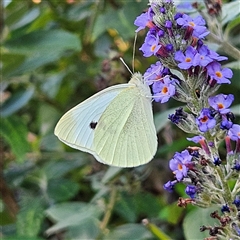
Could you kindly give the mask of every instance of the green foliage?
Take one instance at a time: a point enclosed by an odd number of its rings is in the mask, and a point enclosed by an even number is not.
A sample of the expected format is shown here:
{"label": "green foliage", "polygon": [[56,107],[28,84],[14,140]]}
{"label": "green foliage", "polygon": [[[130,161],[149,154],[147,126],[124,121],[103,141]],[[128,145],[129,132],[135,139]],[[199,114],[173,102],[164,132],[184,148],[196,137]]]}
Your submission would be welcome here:
{"label": "green foliage", "polygon": [[44,209],[39,199],[35,199],[33,202],[33,196],[29,195],[28,196],[24,196],[25,198],[20,202],[21,208],[17,216],[16,227],[18,236],[31,237],[35,237],[39,234],[44,216],[43,211]]}
{"label": "green foliage", "polygon": [[48,234],[52,234],[64,229],[67,230],[67,235],[72,239],[82,239],[86,238],[90,239],[94,239],[98,236],[99,232],[98,223],[98,218],[102,211],[100,206],[78,202],[70,202],[56,205],[46,210],[46,215],[57,224],[54,225],[45,232]]}
{"label": "green foliage", "polygon": [[2,118],[1,121],[0,133],[1,135],[8,143],[11,147],[12,151],[16,156],[16,160],[21,162],[22,160],[23,162],[26,153],[29,149],[29,144],[27,141],[27,134],[28,132],[26,127],[22,120],[17,116],[13,116],[12,118]]}
{"label": "green foliage", "polygon": [[203,222],[206,226],[210,226],[216,224],[216,220],[209,218],[210,213],[214,211],[217,208],[212,207],[212,208],[205,209],[201,209],[199,208],[192,211],[188,214],[184,220],[183,226],[186,238],[186,240],[197,239],[204,239],[204,238],[209,236],[208,232],[193,231],[193,229],[194,229],[198,230],[202,225]]}
{"label": "green foliage", "polygon": [[[113,84],[127,82],[130,75],[117,58],[122,55],[126,62],[131,64],[135,31],[134,20],[147,6],[147,1],[70,1],[47,0],[37,4],[32,1],[13,1],[4,1],[4,27],[2,31],[1,62],[2,69],[0,118],[1,122],[0,133],[1,137],[0,182],[4,179],[8,186],[2,185],[2,190],[0,214],[2,228],[1,237],[6,240],[77,239],[177,239],[192,239],[202,235],[195,235],[199,226],[207,223],[205,212],[184,210],[176,206],[177,197],[184,194],[182,188],[169,196],[161,187],[169,178],[168,161],[174,153],[189,145],[184,134],[168,124],[167,116],[176,109],[176,103],[172,101],[165,105],[155,104],[155,123],[159,136],[159,149],[153,161],[146,165],[133,169],[123,169],[106,166],[95,161],[92,156],[69,148],[60,142],[53,134],[56,123],[64,112],[101,89]],[[239,37],[239,13],[235,12],[237,0],[223,7],[224,36],[235,43]],[[236,97],[233,112],[239,119],[240,97],[237,93],[240,91],[239,78],[240,71],[239,62],[232,61],[227,64],[234,70],[233,84],[224,88],[225,93],[233,93]],[[135,71],[144,72],[155,59],[143,59],[138,49],[142,43],[141,33],[139,33],[136,50],[135,63]],[[182,228],[182,219],[186,216],[184,223]],[[194,219],[196,214],[202,217]],[[14,202],[18,209],[14,208]]]}

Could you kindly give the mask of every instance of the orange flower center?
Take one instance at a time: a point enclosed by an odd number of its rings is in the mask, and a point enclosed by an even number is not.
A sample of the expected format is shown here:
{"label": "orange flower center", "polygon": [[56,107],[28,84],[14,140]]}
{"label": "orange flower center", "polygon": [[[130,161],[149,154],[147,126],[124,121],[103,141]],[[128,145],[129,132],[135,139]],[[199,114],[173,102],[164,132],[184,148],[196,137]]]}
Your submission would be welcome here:
{"label": "orange flower center", "polygon": [[185,60],[185,62],[191,62],[191,58],[187,57]]}
{"label": "orange flower center", "polygon": [[206,122],[208,121],[208,117],[206,116],[204,116],[201,120],[201,122],[205,123]]}
{"label": "orange flower center", "polygon": [[167,87],[163,87],[162,92],[162,93],[166,94],[168,92],[168,88]]}
{"label": "orange flower center", "polygon": [[218,71],[214,74],[216,74],[216,76],[221,78],[222,77],[222,73]]}
{"label": "orange flower center", "polygon": [[156,47],[156,45],[152,45],[154,46],[151,46],[151,50],[153,53]]}
{"label": "orange flower center", "polygon": [[189,22],[189,25],[193,27],[195,26],[195,23],[193,22]]}
{"label": "orange flower center", "polygon": [[178,164],[178,170],[180,170],[181,171],[183,167],[182,168],[182,164]]}
{"label": "orange flower center", "polygon": [[224,108],[224,106],[221,102],[220,104],[219,102],[218,107],[220,109]]}

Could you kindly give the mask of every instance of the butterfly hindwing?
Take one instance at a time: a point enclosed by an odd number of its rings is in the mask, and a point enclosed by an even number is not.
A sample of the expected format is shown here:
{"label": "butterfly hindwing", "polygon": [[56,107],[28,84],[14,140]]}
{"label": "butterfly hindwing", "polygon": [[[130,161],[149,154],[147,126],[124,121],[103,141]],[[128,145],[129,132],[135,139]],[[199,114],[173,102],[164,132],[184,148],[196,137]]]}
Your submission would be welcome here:
{"label": "butterfly hindwing", "polygon": [[151,99],[142,95],[140,89],[135,86],[124,90],[116,97],[106,109],[99,120],[95,133],[94,140],[94,144],[95,154],[97,154],[96,158],[100,158],[102,162],[111,165],[122,167],[132,167],[147,163],[153,158],[157,148],[157,140],[155,127],[153,121],[153,117]]}

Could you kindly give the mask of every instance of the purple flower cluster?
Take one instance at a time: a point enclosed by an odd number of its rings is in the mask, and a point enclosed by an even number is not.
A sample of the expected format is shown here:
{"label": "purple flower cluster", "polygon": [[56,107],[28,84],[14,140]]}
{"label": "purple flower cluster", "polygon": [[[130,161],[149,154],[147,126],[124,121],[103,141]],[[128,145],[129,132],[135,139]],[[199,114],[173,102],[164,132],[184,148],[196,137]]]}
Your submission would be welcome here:
{"label": "purple flower cluster", "polygon": [[[221,84],[229,84],[233,74],[231,69],[222,67],[221,61],[227,60],[227,57],[221,56],[204,44],[204,38],[210,33],[202,16],[192,17],[186,14],[180,12],[176,12],[176,8],[171,0],[151,0],[149,6],[148,11],[137,17],[134,23],[137,27],[137,32],[146,28],[148,29],[144,42],[140,48],[144,57],[155,56],[159,60],[149,67],[144,74],[144,80],[151,87],[153,95],[152,96],[156,102],[164,103],[173,98],[178,101],[186,103],[187,107],[186,112],[182,107],[177,109],[174,114],[169,115],[169,119],[181,129],[186,132],[195,135],[191,138],[186,139],[200,145],[200,147],[195,146],[189,147],[181,152],[176,152],[169,163],[169,167],[174,175],[174,180],[168,182],[164,184],[164,190],[173,191],[176,184],[182,182],[186,184],[185,193],[189,196],[191,201],[185,201],[194,203],[203,206],[206,201],[206,208],[212,203],[220,202],[220,199],[226,199],[230,196],[225,197],[219,196],[219,192],[224,193],[230,189],[222,189],[214,195],[211,194],[220,187],[228,184],[221,185],[220,180],[225,181],[230,178],[239,179],[240,165],[240,125],[233,122],[236,119],[230,109],[235,97],[231,94],[218,94],[214,95],[219,88]],[[224,160],[218,151],[218,147],[223,139],[225,139],[227,156]],[[231,212],[228,201],[222,204],[224,212]],[[229,204],[235,204],[239,210],[239,197]],[[232,141],[235,141],[235,150],[232,150]]]}
{"label": "purple flower cluster", "polygon": [[[170,96],[176,98],[181,95],[179,92],[179,88],[174,87],[175,84],[180,85],[183,80],[175,77],[169,69],[178,67],[181,71],[186,71],[195,75],[195,80],[193,77],[192,81],[199,81],[200,85],[203,83],[211,85],[229,83],[233,74],[231,70],[227,68],[222,68],[219,62],[227,59],[226,57],[222,56],[211,50],[202,41],[209,33],[209,32],[205,25],[205,21],[200,15],[194,18],[176,11],[172,1],[166,1],[155,3],[151,2],[147,12],[143,13],[137,17],[134,23],[137,27],[137,32],[147,27],[148,31],[144,42],[140,49],[145,57],[155,56],[160,59],[161,63],[163,66],[158,69],[152,66],[147,70],[145,75],[150,76],[146,80],[154,80],[152,87],[154,93],[153,97],[155,101],[163,103],[169,100]],[[159,74],[163,69],[168,70],[168,79],[163,78],[166,74],[163,73]]]}

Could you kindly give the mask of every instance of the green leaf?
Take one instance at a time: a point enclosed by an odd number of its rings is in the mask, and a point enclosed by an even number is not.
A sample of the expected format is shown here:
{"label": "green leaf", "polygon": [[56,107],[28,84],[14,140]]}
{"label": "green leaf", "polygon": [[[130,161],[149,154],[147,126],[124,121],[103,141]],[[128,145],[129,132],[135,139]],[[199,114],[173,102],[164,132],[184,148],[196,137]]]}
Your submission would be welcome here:
{"label": "green leaf", "polygon": [[69,7],[66,13],[65,18],[70,21],[80,21],[90,16],[92,15],[90,14],[94,14],[91,10],[91,4],[92,6],[94,2],[92,1],[84,1],[79,3],[75,2],[75,4],[71,4],[73,5]]}
{"label": "green leaf", "polygon": [[49,198],[53,199],[55,201],[66,201],[70,199],[75,196],[79,189],[79,185],[76,183],[70,180],[66,179],[61,179],[53,179],[52,180],[48,182],[48,186],[47,191]]}
{"label": "green leaf", "polygon": [[32,198],[28,197],[27,204],[25,203],[23,207],[21,209],[17,216],[17,224],[16,222],[17,228],[17,234],[21,236],[24,236],[33,237],[37,236],[41,228],[41,225],[44,218],[43,209],[42,205],[40,201],[36,199],[32,202]]}
{"label": "green leaf", "polygon": [[14,236],[6,236],[1,239],[4,240],[44,240],[43,238],[37,237],[30,237],[26,235],[16,235]]}
{"label": "green leaf", "polygon": [[53,132],[53,130],[56,124],[56,120],[60,117],[58,111],[52,105],[45,103],[43,103],[40,107],[38,113],[38,124],[41,135],[44,136],[48,134],[52,134]]}
{"label": "green leaf", "polygon": [[229,34],[231,31],[232,30],[236,27],[240,25],[240,16],[237,17],[228,23],[228,24],[225,30],[224,34],[226,39],[228,38]]}
{"label": "green leaf", "polygon": [[240,117],[240,104],[236,105],[235,104],[232,108],[231,106],[231,112],[236,115],[239,115]]}
{"label": "green leaf", "polygon": [[74,169],[76,169],[82,166],[86,163],[85,161],[81,161],[78,159],[65,159],[67,160],[51,161],[46,163],[42,168],[43,172],[44,172],[48,179],[54,179],[59,178],[65,175],[70,171]]}
{"label": "green leaf", "polygon": [[52,234],[60,230],[61,230],[74,226],[79,226],[83,224],[89,219],[95,218],[99,217],[102,211],[99,206],[84,203],[78,202],[67,202],[69,203],[64,203],[56,205],[47,210],[46,211],[46,215],[51,219],[57,222],[57,223],[46,231],[47,234]]}
{"label": "green leaf", "polygon": [[10,2],[7,6],[6,9],[6,17],[5,24],[10,28],[16,24],[25,16],[29,9],[28,7],[28,3],[25,1],[15,2],[17,1],[5,1],[5,3]]}
{"label": "green leaf", "polygon": [[81,222],[81,224],[77,226],[73,226],[69,227],[66,233],[66,239],[76,240],[79,239],[96,239],[100,232],[99,225],[99,221],[95,218],[88,218],[84,220],[86,221]]}
{"label": "green leaf", "polygon": [[10,145],[11,149],[16,156],[17,157],[17,161],[22,162],[27,151],[29,151],[29,144],[27,141],[27,137],[28,131],[26,127],[23,123],[22,120],[15,116],[13,117],[12,115],[11,119],[9,118],[1,118],[0,134],[4,139]]}
{"label": "green leaf", "polygon": [[157,155],[164,154],[169,154],[176,151],[183,151],[181,150],[187,147],[187,146],[191,145],[189,141],[186,140],[186,136],[184,137],[176,140],[171,144],[166,144],[159,147],[157,151]]}
{"label": "green leaf", "polygon": [[232,20],[239,14],[240,14],[239,1],[233,1],[235,2],[231,2],[223,5],[222,10],[222,23],[223,25]]}
{"label": "green leaf", "polygon": [[140,224],[125,224],[118,227],[111,231],[110,232],[105,238],[104,236],[104,240],[114,239],[115,240],[137,240],[141,240],[152,239],[153,236],[152,235],[145,227]]}
{"label": "green leaf", "polygon": [[13,71],[11,75],[18,74],[31,71],[35,69],[48,63],[53,62],[57,60],[62,57],[67,50],[71,50],[77,52],[81,50],[80,40],[77,35],[67,32],[63,30],[39,30],[8,41],[5,45],[10,52],[21,54],[26,54],[28,57],[17,69]]}
{"label": "green leaf", "polygon": [[172,203],[174,204],[170,204],[162,208],[160,213],[159,215],[160,219],[162,219],[172,224],[177,224],[180,220],[182,214],[184,210],[183,208],[178,207],[176,203]]}
{"label": "green leaf", "polygon": [[1,106],[0,110],[0,114],[2,117],[6,117],[12,114],[17,111],[28,103],[34,93],[34,87],[29,87],[29,88],[22,90],[20,90],[16,92]]}
{"label": "green leaf", "polygon": [[127,40],[133,37],[134,37],[135,32],[136,28],[133,23],[136,17],[141,14],[142,10],[142,9],[146,8],[146,2],[142,1],[137,3],[133,1],[124,1],[123,3],[124,5],[120,10],[116,11],[116,15],[111,13],[115,10],[111,9],[107,9],[102,15],[99,15],[96,21],[93,31],[92,36],[92,40],[93,42],[101,35],[109,29],[113,28],[117,31],[124,40]]}
{"label": "green leaf", "polygon": [[12,71],[19,67],[24,61],[26,57],[24,54],[8,53],[4,53],[4,51],[1,55],[2,67],[2,73],[4,78],[7,78],[10,74],[11,76]]}
{"label": "green leaf", "polygon": [[55,151],[59,150],[59,146],[61,146],[58,144],[61,144],[59,140],[53,133],[50,133],[46,135],[41,138],[40,147],[42,151]]}
{"label": "green leaf", "polygon": [[140,215],[141,216],[156,217],[157,216],[160,209],[161,209],[161,205],[157,198],[156,198],[152,195],[149,193],[146,192],[142,193],[137,193],[131,194],[123,193],[119,196],[120,200],[116,203],[116,205],[114,209],[121,217],[129,222],[136,222],[136,221]]}
{"label": "green leaf", "polygon": [[233,69],[240,70],[240,61],[233,61],[229,63],[223,65],[223,67],[227,67]]}
{"label": "green leaf", "polygon": [[197,209],[190,212],[184,219],[183,226],[185,237],[186,240],[199,239],[203,239],[207,237],[209,237],[209,235],[208,231],[202,232],[199,231],[200,227],[204,225],[207,226],[215,226],[216,223],[217,225],[217,221],[214,219],[210,217],[210,213],[216,210],[216,208],[211,208],[205,209],[201,208],[197,208]]}
{"label": "green leaf", "polygon": [[46,77],[45,80],[41,86],[41,90],[50,98],[54,98],[58,92],[60,88],[61,84],[62,81],[66,74],[65,72],[59,72],[56,74],[51,74],[51,75]]}
{"label": "green leaf", "polygon": [[11,29],[14,30],[22,27],[30,23],[36,19],[40,14],[40,10],[38,8],[34,8],[26,12],[26,14],[22,16],[23,17],[16,22],[16,23],[11,26]]}
{"label": "green leaf", "polygon": [[157,133],[158,132],[169,122],[168,118],[169,114],[175,113],[176,108],[171,108],[173,109],[169,109],[163,112],[157,113],[154,115],[154,122],[156,129]]}
{"label": "green leaf", "polygon": [[122,169],[122,168],[110,166],[106,172],[102,179],[102,183],[106,184],[108,182],[114,177],[118,174],[119,174],[119,173]]}

